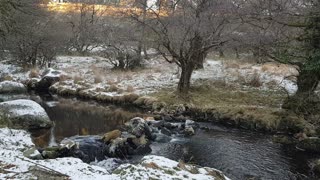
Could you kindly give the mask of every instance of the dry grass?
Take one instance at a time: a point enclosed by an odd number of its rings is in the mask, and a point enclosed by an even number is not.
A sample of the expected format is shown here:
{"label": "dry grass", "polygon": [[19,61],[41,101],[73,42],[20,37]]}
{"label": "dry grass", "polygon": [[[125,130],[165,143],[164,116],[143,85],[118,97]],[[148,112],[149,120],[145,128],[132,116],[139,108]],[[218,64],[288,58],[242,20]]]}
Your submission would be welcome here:
{"label": "dry grass", "polygon": [[29,74],[29,78],[39,78],[40,77],[40,73],[38,68],[35,68],[31,69]]}
{"label": "dry grass", "polygon": [[265,91],[253,89],[245,90],[230,86],[223,85],[223,83],[217,84],[210,83],[197,87],[193,87],[187,97],[182,97],[175,93],[175,91],[171,89],[166,89],[152,95],[155,96],[154,97],[172,107],[177,104],[186,104],[190,107],[193,107],[204,110],[213,109],[221,115],[221,118],[225,117],[229,119],[245,119],[249,121],[255,121],[265,125],[265,126],[274,128],[278,126],[279,122],[279,118],[277,114],[280,110],[280,106],[286,97],[286,93],[279,91]]}
{"label": "dry grass", "polygon": [[148,163],[141,164],[145,167],[148,168],[156,169],[160,169],[160,168],[156,163],[152,162]]}

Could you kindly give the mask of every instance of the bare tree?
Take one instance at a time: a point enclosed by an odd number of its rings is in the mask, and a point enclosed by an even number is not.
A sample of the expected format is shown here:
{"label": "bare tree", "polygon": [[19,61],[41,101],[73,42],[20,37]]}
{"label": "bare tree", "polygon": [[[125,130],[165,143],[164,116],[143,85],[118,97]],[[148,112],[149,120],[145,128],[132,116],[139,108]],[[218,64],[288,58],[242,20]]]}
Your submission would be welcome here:
{"label": "bare tree", "polygon": [[82,3],[78,8],[78,12],[72,12],[70,16],[66,16],[67,22],[71,26],[70,50],[74,50],[73,49],[82,54],[84,54],[97,47],[101,45],[101,35],[104,23],[103,24],[102,18],[106,10],[98,9],[94,4],[90,4]]}
{"label": "bare tree", "polygon": [[9,51],[13,59],[17,62],[25,66],[50,66],[51,61],[53,60],[56,54],[63,46],[64,38],[63,33],[59,33],[57,28],[60,27],[54,20],[54,14],[52,14],[39,7],[38,1],[31,1],[27,4],[24,4],[24,6],[21,6],[19,10],[14,13],[11,18],[13,19],[14,23],[13,27],[16,31],[11,31],[5,41],[5,49]]}
{"label": "bare tree", "polygon": [[106,24],[104,28],[103,38],[104,50],[100,52],[100,55],[108,59],[110,63],[114,66],[115,69],[119,69],[123,70],[132,69],[139,67],[141,67],[141,52],[139,48],[141,34],[137,30],[141,28],[135,28],[136,24],[131,21],[130,18],[121,18],[123,17],[115,18],[111,18],[105,17]]}
{"label": "bare tree", "polygon": [[196,68],[199,63],[202,63],[204,58],[209,50],[218,47],[226,41],[225,36],[231,29],[226,28],[231,21],[230,17],[232,13],[232,5],[231,1],[207,0],[197,0],[189,1],[179,1],[170,12],[169,11],[167,16],[162,16],[159,11],[149,10],[153,12],[145,23],[136,17],[136,20],[146,25],[153,33],[156,38],[155,41],[156,47],[162,55],[168,62],[177,64],[181,69],[181,76],[178,85],[178,92],[183,93],[188,93],[190,86],[190,81],[192,73]]}

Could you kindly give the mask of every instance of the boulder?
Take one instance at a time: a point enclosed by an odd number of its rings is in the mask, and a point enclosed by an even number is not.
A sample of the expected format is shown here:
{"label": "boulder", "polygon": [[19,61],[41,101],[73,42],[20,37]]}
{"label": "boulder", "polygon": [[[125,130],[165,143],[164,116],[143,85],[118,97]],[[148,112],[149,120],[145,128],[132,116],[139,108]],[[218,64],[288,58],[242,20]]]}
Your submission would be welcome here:
{"label": "boulder", "polygon": [[5,122],[9,126],[12,128],[23,129],[31,129],[48,128],[52,127],[53,123],[49,118],[47,114],[43,108],[37,103],[33,101],[29,100],[15,100],[11,101],[8,101],[0,103],[0,122]]}
{"label": "boulder", "polygon": [[109,132],[105,134],[104,135],[102,138],[102,140],[106,143],[108,143],[112,140],[117,138],[121,136],[121,134],[122,134],[120,130],[116,130]]}
{"label": "boulder", "polygon": [[105,156],[104,151],[106,147],[106,146],[103,142],[100,136],[73,136],[62,141],[61,144],[67,144],[71,145],[70,149],[65,151],[63,155],[61,156],[66,157],[75,157],[80,159],[87,163],[97,160],[100,161],[105,159]]}
{"label": "boulder", "polygon": [[17,82],[9,81],[2,81],[4,82],[0,82],[0,94],[5,94],[3,93],[10,94],[19,94],[26,93],[27,91],[26,87],[22,84]]}
{"label": "boulder", "polygon": [[62,71],[55,70],[51,68],[48,68],[43,74],[41,80],[37,83],[36,88],[36,90],[41,91],[48,91],[50,86],[59,81],[60,81],[63,76],[66,76],[66,74]]}
{"label": "boulder", "polygon": [[140,137],[143,135],[146,135],[147,138],[151,140],[154,138],[152,134],[152,130],[151,129],[148,125],[144,119],[137,117],[132,119],[126,123],[125,124],[128,130],[128,132],[134,135],[139,138]]}

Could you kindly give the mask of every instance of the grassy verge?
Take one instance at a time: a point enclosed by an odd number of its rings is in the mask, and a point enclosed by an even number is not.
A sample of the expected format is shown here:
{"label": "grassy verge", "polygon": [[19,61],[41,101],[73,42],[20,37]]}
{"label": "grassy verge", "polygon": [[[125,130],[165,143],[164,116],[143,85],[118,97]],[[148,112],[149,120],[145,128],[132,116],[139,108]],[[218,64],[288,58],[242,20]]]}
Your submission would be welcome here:
{"label": "grassy verge", "polygon": [[188,95],[184,97],[178,95],[174,89],[164,89],[151,95],[155,97],[160,101],[165,102],[169,107],[173,108],[179,104],[183,104],[203,112],[210,112],[214,114],[214,117],[220,121],[228,120],[233,122],[233,124],[239,125],[251,129],[261,129],[269,131],[275,131],[281,129],[290,129],[294,128],[294,132],[302,128],[303,121],[299,118],[280,109],[281,106],[286,97],[286,93],[281,91],[271,91],[261,90],[254,88],[244,88],[222,84],[212,83],[206,83],[204,85],[193,87]]}

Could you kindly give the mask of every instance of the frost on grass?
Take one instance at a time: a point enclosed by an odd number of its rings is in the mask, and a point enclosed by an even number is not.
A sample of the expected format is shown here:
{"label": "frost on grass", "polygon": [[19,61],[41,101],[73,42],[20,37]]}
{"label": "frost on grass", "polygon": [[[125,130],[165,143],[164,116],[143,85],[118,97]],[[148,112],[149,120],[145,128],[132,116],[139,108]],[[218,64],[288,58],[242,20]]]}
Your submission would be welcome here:
{"label": "frost on grass", "polygon": [[[83,89],[101,89],[101,84],[112,86],[116,86],[121,90],[131,89],[132,93],[140,95],[144,95],[156,92],[162,88],[175,88],[179,80],[179,75],[181,71],[178,67],[173,64],[169,64],[159,57],[144,62],[146,68],[138,71],[112,71],[110,66],[105,59],[97,57],[83,57],[59,56],[54,68],[63,70],[72,77],[80,77],[88,87],[80,87]],[[296,71],[293,67],[287,66],[280,66],[276,64],[257,65],[239,62],[235,62],[232,64],[210,59],[205,62],[204,69],[197,70],[193,73],[191,81],[194,83],[199,80],[222,81],[232,84],[240,84],[238,85],[249,84],[255,77],[262,85],[256,88],[264,90],[271,89],[286,89],[291,95],[295,92],[297,88],[295,80],[286,77],[296,76]],[[95,83],[94,78],[97,74],[103,78],[102,78],[100,83]],[[62,83],[55,85],[58,86],[66,86]],[[69,85],[70,90],[75,86]],[[78,84],[75,80],[74,84]]]}

